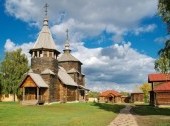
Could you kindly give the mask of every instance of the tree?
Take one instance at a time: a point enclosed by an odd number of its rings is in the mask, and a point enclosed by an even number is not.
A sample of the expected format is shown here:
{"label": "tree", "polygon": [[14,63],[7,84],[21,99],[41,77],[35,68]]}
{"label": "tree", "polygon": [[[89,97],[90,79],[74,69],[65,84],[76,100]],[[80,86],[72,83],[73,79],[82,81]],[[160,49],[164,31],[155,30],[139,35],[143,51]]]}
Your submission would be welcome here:
{"label": "tree", "polygon": [[145,103],[148,102],[149,98],[149,91],[151,91],[151,85],[148,83],[143,83],[140,87],[141,91],[142,90],[144,94],[144,99]]}
{"label": "tree", "polygon": [[169,34],[170,32],[170,1],[168,0],[159,0],[158,7],[158,14],[162,17],[163,21],[167,24],[167,29]]}
{"label": "tree", "polygon": [[169,73],[170,71],[170,40],[167,40],[163,49],[160,49],[158,53],[159,54],[159,58],[155,61],[155,70],[163,73]]}
{"label": "tree", "polygon": [[0,96],[2,93],[2,75],[0,71]]}
{"label": "tree", "polygon": [[26,56],[26,55],[21,53],[22,50],[20,49],[15,50],[17,51],[6,52],[4,60],[2,61],[0,66],[0,70],[2,74],[2,93],[7,94],[13,94],[14,96],[14,102],[15,100],[15,95],[17,94],[18,90],[19,83],[21,82],[23,74],[27,72],[28,70],[28,60]]}
{"label": "tree", "polygon": [[[155,61],[155,70],[163,73],[169,73],[170,71],[170,40],[168,40],[170,39],[166,40],[164,48],[160,49],[158,53],[159,54],[159,58]],[[162,18],[163,20],[167,25],[168,34],[170,34],[170,1],[168,0],[159,0],[158,9],[158,13]]]}
{"label": "tree", "polygon": [[90,91],[88,94],[89,97],[94,98],[98,98],[100,94],[99,92]]}

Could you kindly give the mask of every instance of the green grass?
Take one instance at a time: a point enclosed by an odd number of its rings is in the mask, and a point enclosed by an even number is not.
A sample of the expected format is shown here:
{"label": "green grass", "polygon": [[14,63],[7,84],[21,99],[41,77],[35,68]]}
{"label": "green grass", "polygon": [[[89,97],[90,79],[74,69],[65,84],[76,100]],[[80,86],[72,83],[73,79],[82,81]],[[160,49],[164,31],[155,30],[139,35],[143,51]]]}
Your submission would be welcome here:
{"label": "green grass", "polygon": [[138,121],[139,126],[170,126],[170,108],[162,108],[154,107],[147,105],[136,105],[136,106],[132,108],[132,113],[138,114],[136,116],[136,117],[137,123]]}
{"label": "green grass", "polygon": [[61,104],[57,104],[42,106],[23,106],[17,103],[4,103],[0,102],[0,126],[52,126],[107,126],[116,116],[119,112],[124,106],[122,105],[100,104],[98,103],[73,103]]}

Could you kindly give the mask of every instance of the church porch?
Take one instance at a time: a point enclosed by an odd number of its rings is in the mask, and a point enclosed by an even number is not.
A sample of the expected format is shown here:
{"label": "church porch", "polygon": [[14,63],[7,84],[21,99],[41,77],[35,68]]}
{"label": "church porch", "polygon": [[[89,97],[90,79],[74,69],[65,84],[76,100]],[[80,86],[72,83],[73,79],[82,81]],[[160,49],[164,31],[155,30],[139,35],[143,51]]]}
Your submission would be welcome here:
{"label": "church porch", "polygon": [[43,88],[39,87],[41,88],[37,87],[23,87],[22,90],[22,103],[26,103],[25,102],[29,103],[30,101],[30,103],[39,104],[44,104],[47,98],[46,97],[45,93],[47,90],[47,88]]}
{"label": "church porch", "polygon": [[22,93],[22,97],[21,102],[23,104],[29,105],[44,104],[47,100],[48,102],[47,94],[48,90],[48,86],[43,80],[40,75],[33,73],[28,73],[24,80],[22,82],[19,87]]}

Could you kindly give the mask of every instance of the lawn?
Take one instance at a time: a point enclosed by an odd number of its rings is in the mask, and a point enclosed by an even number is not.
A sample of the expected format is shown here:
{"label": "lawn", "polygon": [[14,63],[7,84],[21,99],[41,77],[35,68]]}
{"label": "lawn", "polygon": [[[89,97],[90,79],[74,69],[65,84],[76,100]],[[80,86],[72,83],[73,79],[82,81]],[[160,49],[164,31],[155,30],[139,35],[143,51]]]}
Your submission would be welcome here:
{"label": "lawn", "polygon": [[117,105],[94,103],[77,103],[57,104],[41,106],[23,106],[18,103],[6,103],[0,102],[0,126],[107,126],[116,116],[119,113],[120,109],[124,107],[123,105]]}
{"label": "lawn", "polygon": [[132,108],[132,113],[136,114],[138,115],[135,115],[137,123],[140,125],[138,126],[170,126],[170,108],[162,108],[154,107],[147,105],[136,105],[136,106]]}

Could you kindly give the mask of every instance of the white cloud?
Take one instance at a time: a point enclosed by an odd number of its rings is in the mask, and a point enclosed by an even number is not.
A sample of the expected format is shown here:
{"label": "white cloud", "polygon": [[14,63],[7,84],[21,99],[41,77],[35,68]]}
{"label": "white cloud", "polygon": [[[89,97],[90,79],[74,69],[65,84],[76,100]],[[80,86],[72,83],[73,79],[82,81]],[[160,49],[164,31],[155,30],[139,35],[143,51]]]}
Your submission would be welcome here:
{"label": "white cloud", "polygon": [[149,25],[137,28],[134,29],[134,33],[135,35],[139,35],[141,33],[151,32],[155,30],[157,26],[155,24],[151,24]]}
{"label": "white cloud", "polygon": [[150,73],[154,72],[154,61],[156,60],[146,55],[140,53],[133,49],[130,42],[123,44],[114,44],[113,46],[105,48],[101,48],[89,49],[81,45],[76,45],[77,51],[72,54],[82,61],[84,63],[83,67],[87,78],[88,86],[92,89],[97,89],[99,90],[111,88],[119,88],[119,90],[123,89],[124,90],[133,91],[132,87],[135,87],[135,85],[140,84],[147,82],[147,75]]}
{"label": "white cloud", "polygon": [[170,39],[170,35],[165,35],[167,36],[163,36],[155,38],[154,42],[163,43]]}
{"label": "white cloud", "polygon": [[7,39],[4,46],[6,52],[7,51],[13,51],[20,48],[22,49],[22,53],[24,53],[27,57],[29,60],[30,63],[30,59],[31,57],[29,53],[29,50],[33,47],[34,43],[32,42],[24,43],[20,45],[15,44],[14,42],[9,39]]}
{"label": "white cloud", "polygon": [[[113,41],[121,41],[123,34],[135,26],[138,27],[139,21],[145,17],[149,17],[153,16],[156,12],[157,6],[157,0],[127,0],[129,1],[122,0],[116,1],[118,0],[107,0],[109,1],[97,0],[90,1],[84,0],[71,0],[73,1],[67,0],[62,1],[60,0],[48,0],[49,8],[49,13],[50,21],[54,24],[53,28],[56,34],[62,30],[57,28],[69,27],[75,33],[81,33],[81,36],[85,37],[90,36],[94,36],[99,35],[102,31],[106,30],[108,32],[113,33]],[[7,0],[5,5],[7,13],[16,17],[17,18],[32,24],[41,24],[43,16],[43,7],[45,1],[39,0]],[[138,29],[137,34],[143,31],[142,29]]]}

